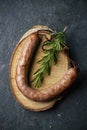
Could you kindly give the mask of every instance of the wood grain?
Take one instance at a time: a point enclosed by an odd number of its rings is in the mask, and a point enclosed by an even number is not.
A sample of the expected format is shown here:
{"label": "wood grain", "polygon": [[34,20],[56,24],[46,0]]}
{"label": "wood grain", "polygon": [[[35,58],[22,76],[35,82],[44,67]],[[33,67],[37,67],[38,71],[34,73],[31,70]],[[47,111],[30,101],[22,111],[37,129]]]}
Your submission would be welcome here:
{"label": "wood grain", "polygon": [[[54,105],[57,100],[60,100],[60,98],[56,98],[50,101],[44,102],[37,102],[29,99],[22,94],[19,90],[17,86],[15,78],[16,74],[16,69],[21,52],[24,46],[21,41],[25,38],[33,32],[31,31],[36,31],[43,28],[44,29],[48,29],[48,27],[44,26],[34,26],[36,27],[32,27],[34,28],[30,30],[25,34],[24,35],[21,40],[20,40],[13,53],[10,64],[10,77],[11,89],[13,93],[13,94],[19,103],[26,108],[34,111],[41,111],[46,110],[50,108]],[[48,88],[46,87],[51,86],[55,84],[57,83],[55,82],[58,82],[66,72],[68,70],[69,66],[69,61],[67,55],[63,52],[61,53],[60,53],[57,65],[53,66],[52,67],[51,74],[50,76],[46,75],[43,84],[42,82],[42,87],[41,85],[40,89]],[[37,53],[33,63],[32,68],[30,72],[30,79],[28,80],[31,80],[33,74],[38,67],[38,64],[36,64],[37,60],[39,60],[43,54],[41,47],[41,45],[38,50],[38,53]]]}

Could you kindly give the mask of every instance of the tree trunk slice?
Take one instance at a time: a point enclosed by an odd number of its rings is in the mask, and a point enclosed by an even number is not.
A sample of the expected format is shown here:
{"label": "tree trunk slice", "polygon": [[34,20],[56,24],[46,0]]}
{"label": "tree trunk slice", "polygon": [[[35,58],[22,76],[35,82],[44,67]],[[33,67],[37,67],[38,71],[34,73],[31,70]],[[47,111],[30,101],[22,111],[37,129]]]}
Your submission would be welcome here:
{"label": "tree trunk slice", "polygon": [[[53,99],[50,101],[44,102],[40,102],[34,101],[30,99],[23,95],[19,89],[18,88],[15,77],[16,75],[16,69],[18,62],[18,60],[21,54],[22,48],[23,50],[24,44],[23,45],[22,40],[32,33],[38,30],[42,29],[47,30],[52,30],[45,26],[34,26],[33,28],[28,31],[28,32],[23,35],[23,36],[16,47],[13,53],[10,64],[10,81],[11,87],[13,94],[19,103],[26,108],[30,110],[37,111],[42,111],[46,110],[50,108],[54,105],[56,101],[60,100],[60,97]],[[60,53],[57,65],[52,66],[51,73],[51,75],[50,76],[46,75],[42,84],[40,88],[39,88],[40,90],[49,87],[47,86],[51,86],[55,84],[60,80],[69,68],[69,60],[67,55],[63,52],[61,53]],[[33,74],[38,67],[38,64],[36,64],[37,60],[41,59],[40,58],[43,54],[43,52],[41,50],[41,45],[38,50],[38,54],[37,52],[36,56],[34,60],[34,63],[32,64],[32,68],[30,72],[29,80],[31,80]]]}

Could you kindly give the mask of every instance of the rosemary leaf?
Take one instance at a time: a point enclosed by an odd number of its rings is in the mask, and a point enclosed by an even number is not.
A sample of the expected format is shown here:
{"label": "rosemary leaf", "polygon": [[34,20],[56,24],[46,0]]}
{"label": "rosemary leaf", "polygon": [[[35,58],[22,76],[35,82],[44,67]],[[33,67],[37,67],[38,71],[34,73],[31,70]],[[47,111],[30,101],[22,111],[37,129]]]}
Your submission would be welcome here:
{"label": "rosemary leaf", "polygon": [[[67,47],[65,44],[65,36],[63,32],[58,32],[60,33],[54,33],[50,34],[51,36],[51,40],[49,40],[45,42],[44,42],[42,46],[43,46],[42,49],[44,53],[44,56],[39,60],[36,62],[39,64],[40,68],[37,70],[36,71],[33,75],[33,80],[32,78],[31,84],[35,84],[35,87],[39,88],[41,86],[42,80],[43,80],[46,73],[48,73],[49,76],[51,72],[51,67],[50,63],[53,63],[55,65],[57,64],[58,58],[59,53],[63,50],[63,47]],[[46,49],[47,46],[51,47],[49,48],[51,49]]]}

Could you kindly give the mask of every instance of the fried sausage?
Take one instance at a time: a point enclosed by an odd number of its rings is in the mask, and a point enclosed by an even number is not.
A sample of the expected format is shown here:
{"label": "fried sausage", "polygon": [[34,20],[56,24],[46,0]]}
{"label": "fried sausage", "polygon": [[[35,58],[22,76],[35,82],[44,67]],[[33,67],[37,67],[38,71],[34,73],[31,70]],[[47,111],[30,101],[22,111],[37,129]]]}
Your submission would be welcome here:
{"label": "fried sausage", "polygon": [[22,93],[24,95],[28,98],[31,99],[35,101],[46,101],[51,99],[54,98],[54,97],[59,95],[65,90],[73,83],[76,78],[78,73],[77,68],[78,67],[73,67],[69,68],[65,75],[62,78],[56,85],[50,87],[49,85],[49,87],[42,90],[38,90],[30,87],[28,83],[28,77],[27,79],[28,70],[30,69],[29,67],[29,63],[31,59],[31,56],[35,47],[38,43],[39,41],[39,37],[37,33],[32,33],[34,34],[29,35],[28,38],[23,40],[23,41],[25,45],[22,51],[20,58],[19,58],[16,70],[16,81],[19,89]]}

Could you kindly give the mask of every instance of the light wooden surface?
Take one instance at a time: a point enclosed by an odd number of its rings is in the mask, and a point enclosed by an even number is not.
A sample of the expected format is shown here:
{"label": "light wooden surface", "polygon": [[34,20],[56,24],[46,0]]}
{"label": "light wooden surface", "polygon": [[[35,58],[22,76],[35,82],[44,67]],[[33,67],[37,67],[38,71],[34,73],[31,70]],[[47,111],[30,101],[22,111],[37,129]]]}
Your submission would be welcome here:
{"label": "light wooden surface", "polygon": [[[13,94],[16,98],[18,102],[26,108],[34,111],[41,111],[46,110],[50,108],[54,105],[57,100],[60,100],[60,98],[56,98],[50,101],[46,102],[37,102],[30,99],[29,99],[22,94],[19,90],[17,86],[15,78],[16,74],[16,69],[21,52],[24,46],[23,41],[22,43],[23,38],[24,38],[28,35],[25,35],[25,37],[23,36],[22,40],[20,40],[20,41],[16,48],[15,49],[11,59],[10,70],[10,79],[11,87]],[[43,82],[41,87],[39,88],[42,89],[43,89],[51,86],[57,82],[58,82],[68,69],[69,67],[69,62],[67,56],[68,55],[66,55],[62,52],[59,56],[58,62],[57,65],[53,66],[52,65],[51,74],[50,76],[46,75]],[[30,71],[30,81],[31,79],[33,74],[38,67],[38,64],[35,62],[39,59],[40,59],[43,54],[41,47],[42,46],[40,46],[37,54],[34,60],[34,62],[32,66],[32,69],[28,71]],[[29,36],[29,33],[28,34]]]}

